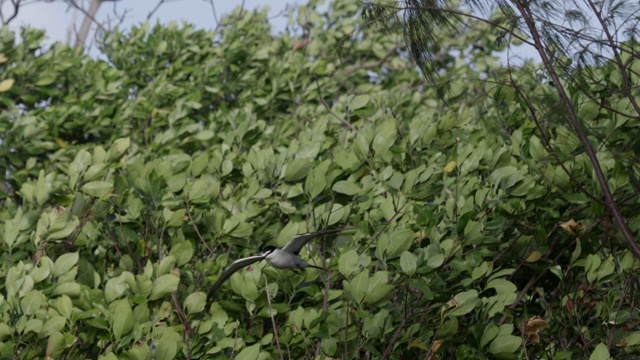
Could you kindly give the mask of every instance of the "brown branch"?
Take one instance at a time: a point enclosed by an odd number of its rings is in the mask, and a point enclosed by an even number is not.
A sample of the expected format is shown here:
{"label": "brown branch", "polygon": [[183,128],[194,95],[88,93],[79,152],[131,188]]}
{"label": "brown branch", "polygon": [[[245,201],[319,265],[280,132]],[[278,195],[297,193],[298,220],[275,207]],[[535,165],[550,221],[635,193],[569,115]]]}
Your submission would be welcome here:
{"label": "brown branch", "polygon": [[273,315],[273,309],[271,299],[271,295],[269,291],[267,278],[265,273],[264,277],[265,283],[265,289],[267,297],[269,308],[269,313],[271,320],[273,328],[274,339],[278,348],[281,360],[284,360],[283,352],[282,351],[278,336],[278,328],[275,322],[275,319]]}
{"label": "brown branch", "polygon": [[541,122],[536,114],[534,106],[521,90],[513,78],[510,70],[509,75],[512,81],[513,87],[520,97],[524,101],[539,132],[543,143],[549,153],[556,161],[561,168],[578,188],[591,199],[601,204],[607,206],[606,202],[589,192],[573,175],[560,159],[547,136]]}
{"label": "brown branch", "polygon": [[74,244],[77,238],[88,221],[92,213],[94,203],[96,198],[92,197],[89,202],[88,207],[83,216],[79,224],[74,231],[69,237],[67,242],[65,244],[65,253],[69,251]]}
{"label": "brown branch", "polygon": [[353,131],[357,133],[358,131],[352,124],[335,113],[329,106],[323,98],[321,92],[319,83],[317,77],[314,76],[317,85],[318,91],[319,99],[322,104],[329,113],[337,119],[345,126],[349,128]]}
{"label": "brown branch", "polygon": [[[381,359],[385,359],[389,358],[391,352],[401,334],[401,333],[410,317],[413,315],[413,311],[410,311],[416,308],[411,306],[406,313],[401,323],[398,327],[392,338],[381,357]],[[417,304],[422,298],[424,294],[421,294],[415,302]]]}
{"label": "brown branch", "polygon": [[5,21],[4,16],[4,15],[2,11],[2,6],[4,2],[0,3],[0,20],[2,21],[2,25],[5,26],[7,25],[17,17],[20,8],[21,2],[21,0],[11,0],[11,4],[12,4],[14,9],[13,14],[6,19]]}
{"label": "brown branch", "polygon": [[192,334],[192,330],[190,326],[186,315],[181,305],[176,296],[176,292],[173,292],[171,296],[176,311],[185,330],[183,337],[184,344],[185,342],[187,346],[186,358],[189,360],[191,359],[191,343],[190,339]]}
{"label": "brown branch", "polygon": [[518,1],[514,1],[514,5],[518,8],[534,40],[535,46],[550,77],[565,108],[570,122],[582,144],[593,166],[596,176],[604,195],[607,207],[612,214],[621,232],[636,258],[640,258],[640,247],[636,242],[633,235],[620,211],[618,206],[609,187],[608,182],[603,172],[595,151],[581,123],[561,80],[549,58],[535,23],[530,9]]}
{"label": "brown branch", "polygon": [[[518,294],[515,301],[508,307],[514,310],[527,293],[531,287],[533,287],[538,281],[565,253],[569,248],[569,246],[563,246],[558,255],[546,266],[544,270],[539,273],[535,278],[531,278],[521,291]],[[600,217],[592,224],[579,235],[575,237],[571,244],[572,245],[576,243],[580,239],[598,225],[603,219],[603,217]],[[499,323],[502,324],[506,321],[507,317],[506,315],[503,315]]]}
{"label": "brown branch", "polygon": [[160,0],[156,5],[148,14],[146,19],[149,20],[155,13],[166,0]]}
{"label": "brown branch", "polygon": [[192,217],[188,204],[186,204],[185,208],[188,216],[194,229],[198,236],[201,241],[207,249],[209,251],[209,255],[213,254],[213,250],[211,249],[203,238],[198,229]]}

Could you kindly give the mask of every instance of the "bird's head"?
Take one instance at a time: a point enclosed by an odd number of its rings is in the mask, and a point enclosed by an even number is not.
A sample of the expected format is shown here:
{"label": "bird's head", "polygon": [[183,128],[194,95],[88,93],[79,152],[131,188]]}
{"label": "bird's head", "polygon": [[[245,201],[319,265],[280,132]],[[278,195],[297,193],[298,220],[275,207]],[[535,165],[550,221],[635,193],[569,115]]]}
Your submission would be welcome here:
{"label": "bird's head", "polygon": [[265,256],[269,255],[270,254],[276,250],[277,248],[273,246],[267,246],[262,249],[262,255]]}

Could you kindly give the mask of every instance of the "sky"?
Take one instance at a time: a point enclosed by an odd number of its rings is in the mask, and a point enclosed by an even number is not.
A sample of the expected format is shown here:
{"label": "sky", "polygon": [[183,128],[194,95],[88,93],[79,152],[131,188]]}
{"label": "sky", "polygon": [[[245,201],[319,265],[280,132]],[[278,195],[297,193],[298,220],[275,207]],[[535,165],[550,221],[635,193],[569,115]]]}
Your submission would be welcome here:
{"label": "sky", "polygon": [[[78,12],[61,0],[56,0],[52,2],[33,0],[27,0],[28,5],[20,8],[18,15],[10,24],[11,30],[16,30],[25,25],[45,29],[49,39],[47,46],[56,41],[66,42],[69,26],[75,21],[77,29],[84,17],[82,13]],[[216,24],[210,0],[165,0],[150,19],[153,25],[158,21],[165,24],[171,21],[186,21],[193,24],[198,28],[208,30],[214,29]],[[115,2],[107,1],[101,6],[97,15],[97,19],[102,22],[108,19],[114,19],[127,10],[121,28],[128,28],[145,20],[150,12],[156,7],[160,0],[122,0]],[[243,5],[247,10],[268,5],[271,10],[269,16],[273,16],[272,23],[274,30],[284,29],[286,22],[286,17],[276,17],[276,15],[284,11],[288,4],[293,4],[297,1],[275,0],[212,0],[219,20],[221,15],[230,13],[235,7]],[[13,10],[10,1],[0,0],[5,17],[11,14]],[[75,0],[80,4],[85,3],[85,7],[88,7],[89,0]]]}
{"label": "sky", "polygon": [[[211,3],[214,4],[216,15],[218,19],[224,14],[229,14],[235,7],[242,6],[247,9],[269,6],[273,31],[278,32],[284,29],[287,23],[286,12],[287,6],[297,3],[305,3],[305,0],[177,0],[165,0],[154,13],[150,20],[154,24],[158,21],[164,24],[174,21],[186,21],[200,29],[211,30],[215,28],[216,22]],[[50,45],[56,41],[67,42],[70,26],[75,23],[78,30],[84,15],[68,5],[64,0],[21,0],[29,4],[20,9],[18,15],[10,24],[11,30],[17,30],[22,26],[27,25],[45,29],[48,40],[44,45]],[[125,29],[144,21],[161,0],[129,0],[111,1],[107,0],[99,9],[97,19],[102,23],[106,23],[110,18],[112,22],[117,18],[125,14],[121,27]],[[537,57],[534,50],[521,47],[512,49],[511,56],[515,55],[525,58]],[[5,18],[12,13],[11,1],[0,0]],[[92,43],[92,31],[86,44],[90,55],[99,57],[99,53]],[[91,0],[74,0],[86,8]],[[506,64],[507,53],[499,54],[502,63]]]}

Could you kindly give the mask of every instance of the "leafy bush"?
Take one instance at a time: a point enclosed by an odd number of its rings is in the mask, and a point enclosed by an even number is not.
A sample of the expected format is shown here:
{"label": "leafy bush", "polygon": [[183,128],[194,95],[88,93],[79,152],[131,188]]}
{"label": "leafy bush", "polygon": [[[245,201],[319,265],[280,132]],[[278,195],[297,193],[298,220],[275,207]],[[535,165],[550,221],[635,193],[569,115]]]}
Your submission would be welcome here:
{"label": "leafy bush", "polygon": [[[442,69],[469,80],[455,83],[446,106],[436,101],[438,90],[427,86],[408,59],[398,34],[356,33],[358,2],[336,0],[325,13],[305,5],[292,14],[291,26],[304,30],[299,38],[288,33],[272,35],[265,12],[235,12],[215,34],[187,26],[142,26],[106,37],[101,48],[107,60],[95,60],[60,44],[41,49],[42,32],[24,29],[20,45],[6,28],[0,32],[1,172],[3,189],[0,232],[3,236],[0,271],[5,279],[0,297],[0,351],[5,357],[34,358],[272,358],[408,358],[412,356],[468,359],[534,357],[581,358],[585,351],[602,358],[638,352],[638,262],[622,246],[604,210],[576,189],[558,163],[550,161],[522,104],[505,88],[482,81],[492,70],[475,71],[454,57],[442,62]],[[334,239],[320,239],[302,252],[302,257],[329,270],[298,273],[276,270],[262,262],[234,274],[210,303],[204,295],[223,269],[235,259],[256,253],[265,244],[282,246],[293,235],[322,227],[357,226]],[[615,157],[601,149],[618,194],[635,194]],[[595,182],[584,159],[574,159],[572,174],[587,187]],[[472,23],[460,40],[490,36],[488,27]],[[474,56],[492,64],[491,49],[474,49]],[[542,80],[523,71],[533,93]],[[637,200],[629,200],[625,212],[639,214]],[[637,214],[631,227],[638,233]]]}

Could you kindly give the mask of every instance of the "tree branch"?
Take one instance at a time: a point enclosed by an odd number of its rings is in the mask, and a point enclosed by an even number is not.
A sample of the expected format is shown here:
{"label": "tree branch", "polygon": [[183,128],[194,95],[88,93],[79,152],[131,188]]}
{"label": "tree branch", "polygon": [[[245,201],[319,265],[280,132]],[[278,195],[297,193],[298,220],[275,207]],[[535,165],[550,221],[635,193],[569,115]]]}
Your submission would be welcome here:
{"label": "tree branch", "polygon": [[514,0],[513,2],[522,16],[531,34],[535,44],[535,47],[541,57],[543,63],[564,106],[571,124],[584,147],[585,151],[593,166],[596,176],[604,195],[607,207],[611,212],[623,235],[636,258],[640,258],[640,247],[636,242],[632,233],[623,217],[610,189],[601,167],[595,151],[580,121],[576,112],[559,76],[550,60],[535,23],[532,13],[526,4],[522,4],[520,1]]}

